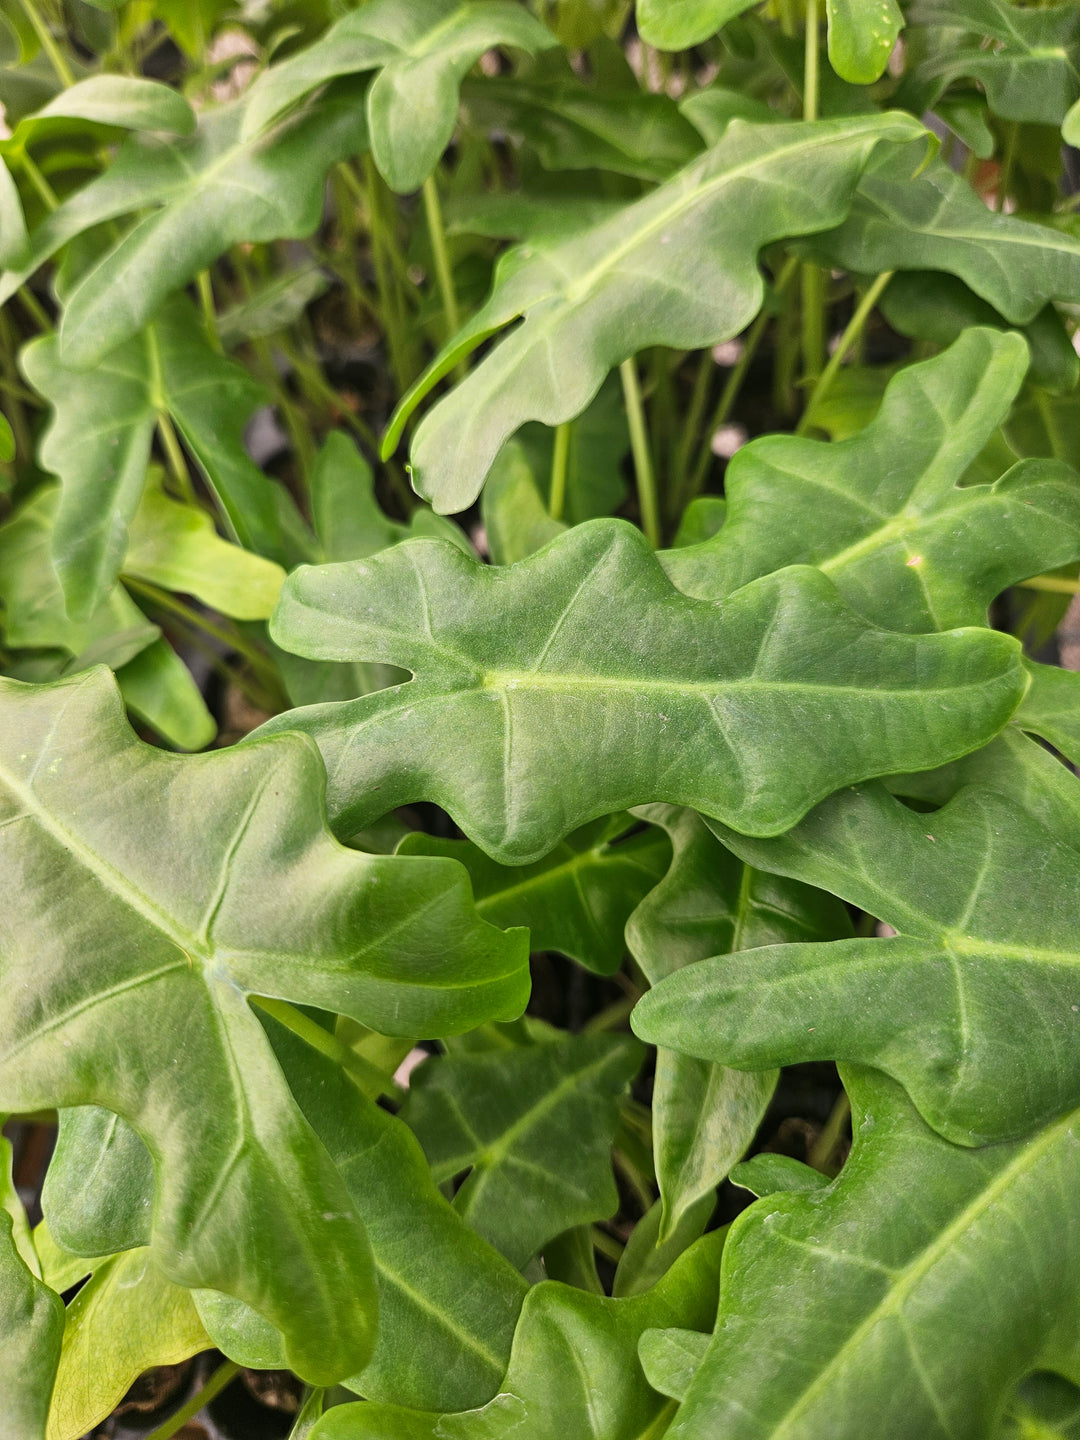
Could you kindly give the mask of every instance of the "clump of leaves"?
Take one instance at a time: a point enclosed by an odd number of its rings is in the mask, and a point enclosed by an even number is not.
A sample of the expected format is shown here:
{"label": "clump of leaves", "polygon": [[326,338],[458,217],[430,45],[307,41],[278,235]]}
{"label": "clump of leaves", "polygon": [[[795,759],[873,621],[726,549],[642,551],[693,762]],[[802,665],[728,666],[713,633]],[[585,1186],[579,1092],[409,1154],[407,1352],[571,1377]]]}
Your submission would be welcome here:
{"label": "clump of leaves", "polygon": [[0,1149],[0,1440],[77,1440],[108,1419],[140,1375],[219,1352],[153,1419],[163,1440],[243,1370],[292,1372],[301,1399],[292,1440],[580,1440],[1068,1437],[1080,1433],[1077,1168],[1080,1106],[1080,693],[1065,610],[1080,590],[1080,245],[1075,198],[1080,46],[1076,7],[975,0],[755,5],[731,0],[367,0],[367,4],[0,0],[0,718],[0,1110],[16,1124]]}

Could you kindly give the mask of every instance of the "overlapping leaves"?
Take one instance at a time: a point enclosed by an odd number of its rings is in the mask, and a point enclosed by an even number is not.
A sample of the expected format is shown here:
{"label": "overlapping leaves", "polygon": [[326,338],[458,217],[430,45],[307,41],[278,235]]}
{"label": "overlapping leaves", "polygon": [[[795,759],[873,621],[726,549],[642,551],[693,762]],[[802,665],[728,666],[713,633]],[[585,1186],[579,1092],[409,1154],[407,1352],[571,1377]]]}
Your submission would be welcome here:
{"label": "overlapping leaves", "polygon": [[819,797],[859,778],[940,764],[985,742],[1005,723],[1025,689],[1016,642],[987,630],[915,637],[877,631],[845,606],[830,581],[808,567],[792,567],[744,588],[721,609],[674,592],[640,532],[620,521],[597,521],[577,527],[514,567],[486,567],[440,542],[407,542],[359,564],[300,569],[286,583],[271,629],[278,643],[316,659],[373,659],[412,670],[417,680],[358,700],[303,709],[269,722],[262,733],[300,728],[317,740],[328,769],[330,810],[340,831],[349,834],[395,806],[426,798],[447,808],[469,837],[502,863],[529,863],[548,853],[565,834],[600,815],[652,799],[686,804],[757,834],[777,833],[794,823]]}
{"label": "overlapping leaves", "polygon": [[924,132],[910,117],[898,113],[806,125],[772,126],[732,122],[717,145],[646,197],[571,239],[517,249],[502,260],[491,297],[401,402],[384,449],[395,447],[407,417],[433,385],[484,339],[525,318],[419,425],[411,450],[415,486],[441,513],[464,509],[474,500],[502,443],[529,419],[555,425],[579,415],[599,389],[608,371],[650,344],[697,349],[737,335],[759,309],[764,291],[756,255],[772,239],[834,228],[846,214],[861,171],[878,142],[912,140]]}
{"label": "overlapping leaves", "polygon": [[[245,995],[254,992],[326,1005],[386,1030],[463,1029],[492,1016],[512,1017],[524,1004],[524,937],[504,936],[475,917],[464,872],[445,861],[364,856],[340,849],[324,829],[318,761],[308,746],[292,739],[200,757],[170,757],[137,742],[125,724],[117,692],[103,671],[47,688],[3,682],[3,847],[13,887],[2,930],[6,993],[13,997],[0,1064],[0,1102],[17,1111],[93,1103],[125,1116],[152,1152],[156,1185],[152,1247],[164,1273],[181,1284],[224,1291],[261,1313],[286,1336],[289,1364],[312,1379],[339,1379],[360,1369],[370,1355],[374,1289],[368,1243],[342,1180],[293,1102]],[[184,826],[198,826],[199,844],[179,845]],[[212,1096],[215,1121],[208,1129],[203,1112]],[[267,1264],[266,1236],[276,1236]],[[124,1063],[115,1062],[122,1032]]]}

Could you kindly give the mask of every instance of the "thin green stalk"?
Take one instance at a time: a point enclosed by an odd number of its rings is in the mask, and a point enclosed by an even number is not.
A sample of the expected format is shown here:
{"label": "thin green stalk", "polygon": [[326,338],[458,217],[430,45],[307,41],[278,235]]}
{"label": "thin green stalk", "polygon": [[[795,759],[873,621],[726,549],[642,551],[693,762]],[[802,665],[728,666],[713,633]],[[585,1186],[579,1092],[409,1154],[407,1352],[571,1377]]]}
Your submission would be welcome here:
{"label": "thin green stalk", "polygon": [[1004,210],[1011,184],[1020,127],[1014,122],[1009,124],[1001,165],[998,182],[995,209],[999,212]]}
{"label": "thin green stalk", "polygon": [[18,298],[42,334],[50,334],[55,329],[50,317],[28,285],[21,286],[17,293]]}
{"label": "thin green stalk", "polygon": [[[712,437],[727,422],[771,318],[767,311],[762,310],[747,334],[742,355],[730,372],[709,425],[685,499],[687,504],[701,491],[712,456]],[[774,285],[776,295],[784,295],[799,269],[799,259],[790,256],[778,275]]]}
{"label": "thin green stalk", "polygon": [[51,213],[59,207],[59,198],[28,151],[24,150],[21,158],[22,162],[22,167],[46,208]]}
{"label": "thin green stalk", "polygon": [[819,46],[820,42],[819,19],[819,0],[807,0],[804,63],[804,83],[803,116],[804,120],[814,120],[818,119],[819,97]]}
{"label": "thin green stalk", "polygon": [[828,362],[818,380],[796,428],[796,434],[804,434],[809,427],[811,414],[815,406],[821,402],[831,387],[846,355],[862,332],[868,318],[895,272],[887,271],[880,274],[865,293]]}
{"label": "thin green stalk", "polygon": [[194,488],[184,455],[170,417],[165,410],[160,410],[157,416],[157,424],[170,471],[183,497],[190,503],[194,503],[196,498]]}
{"label": "thin green stalk", "polygon": [[66,58],[60,49],[50,29],[39,12],[33,0],[20,0],[21,7],[26,15],[40,42],[43,50],[47,56],[63,86],[67,88],[75,84],[75,76]]}
{"label": "thin green stalk", "polygon": [[657,491],[641,394],[635,360],[631,359],[621,363],[620,373],[629,426],[642,525],[645,535],[654,549],[660,548],[661,533]]}
{"label": "thin green stalk", "polygon": [[236,1362],[226,1361],[213,1374],[203,1387],[166,1421],[146,1436],[144,1440],[170,1440],[202,1409],[230,1384],[242,1368]]}
{"label": "thin green stalk", "polygon": [[210,270],[201,270],[197,277],[197,286],[206,333],[213,348],[219,353],[224,353],[218,332],[216,312]]}
{"label": "thin green stalk", "polygon": [[[363,157],[366,182],[366,203],[372,254],[380,300],[380,317],[387,340],[396,380],[402,394],[407,390],[412,381],[412,367],[409,360],[410,350],[406,330],[403,299],[394,265],[395,239],[385,224],[380,197],[380,177],[369,155]],[[352,176],[347,166],[342,171],[347,183]]]}
{"label": "thin green stalk", "polygon": [[592,1244],[597,1251],[608,1259],[617,1264],[622,1257],[625,1247],[620,1241],[598,1226],[594,1225],[590,1230]]}
{"label": "thin green stalk", "polygon": [[1019,587],[1039,591],[1071,595],[1080,594],[1080,581],[1051,575],[1042,575],[1018,582]]}
{"label": "thin green stalk", "polygon": [[288,1002],[273,998],[254,996],[253,1003],[291,1031],[306,1043],[354,1075],[360,1082],[366,1093],[373,1088],[381,1095],[401,1102],[405,1097],[404,1089],[364,1056],[355,1051]]}
{"label": "thin green stalk", "polygon": [[422,191],[425,215],[440,291],[442,296],[448,340],[455,336],[460,328],[460,314],[454,284],[443,217],[436,179],[433,174],[425,180]]}
{"label": "thin green stalk", "polygon": [[832,1174],[831,1164],[845,1127],[851,1115],[851,1107],[847,1092],[841,1091],[823,1128],[808,1155],[808,1162],[811,1167],[827,1174]]}
{"label": "thin green stalk", "polygon": [[121,578],[128,589],[144,598],[159,609],[206,633],[246,660],[257,674],[269,683],[274,693],[280,692],[280,682],[275,668],[270,660],[236,631],[227,629],[159,587],[124,573]]}
{"label": "thin green stalk", "polygon": [[555,431],[548,511],[552,519],[559,520],[562,516],[565,503],[568,472],[568,465],[571,430],[571,423],[567,422],[557,426]]}
{"label": "thin green stalk", "polygon": [[628,1019],[640,996],[623,996],[596,1013],[583,1027],[584,1033],[601,1033],[620,1029]]}
{"label": "thin green stalk", "polygon": [[714,366],[711,350],[705,350],[701,356],[676,455],[675,476],[671,500],[675,514],[682,509],[682,499],[689,477],[691,454],[694,443],[701,430],[705,409],[711,388]]}

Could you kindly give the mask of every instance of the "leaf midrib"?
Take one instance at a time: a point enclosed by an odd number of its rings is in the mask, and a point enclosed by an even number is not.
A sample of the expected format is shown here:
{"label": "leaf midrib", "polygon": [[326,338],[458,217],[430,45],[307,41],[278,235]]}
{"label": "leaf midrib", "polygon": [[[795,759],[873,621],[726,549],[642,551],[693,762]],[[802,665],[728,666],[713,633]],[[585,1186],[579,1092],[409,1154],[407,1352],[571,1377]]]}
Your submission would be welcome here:
{"label": "leaf midrib", "polygon": [[1080,1117],[1079,1109],[1073,1111],[1035,1137],[994,1178],[901,1273],[896,1283],[843,1343],[770,1432],[770,1440],[780,1440],[802,1416],[813,1401],[831,1382],[834,1374],[880,1321],[895,1313],[917,1284],[949,1250],[955,1241],[959,1240],[1029,1167],[1033,1167],[1068,1131]]}

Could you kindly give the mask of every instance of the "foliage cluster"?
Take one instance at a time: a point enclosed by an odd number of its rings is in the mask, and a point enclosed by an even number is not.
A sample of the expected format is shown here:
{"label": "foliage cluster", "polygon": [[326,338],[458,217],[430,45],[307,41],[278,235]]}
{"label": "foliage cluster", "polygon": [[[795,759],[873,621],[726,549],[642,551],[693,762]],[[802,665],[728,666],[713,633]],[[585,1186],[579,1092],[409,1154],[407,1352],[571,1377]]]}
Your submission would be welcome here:
{"label": "foliage cluster", "polygon": [[[1080,5],[980,0],[533,0],[0,0],[0,665],[0,1111],[60,1126],[33,1227],[4,1156],[0,1240],[0,1438],[77,1440],[106,1418],[141,1372],[217,1348],[234,1368],[291,1370],[308,1386],[295,1440],[999,1440],[1080,1434],[1080,676],[1057,665],[1053,635],[1080,583],[1080,204]],[[837,1063],[836,1104],[802,1151],[775,1142],[778,1092]]]}

